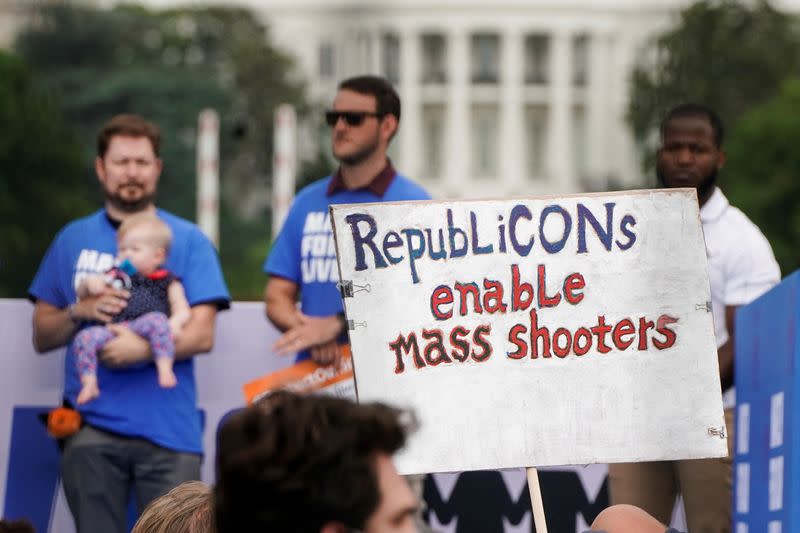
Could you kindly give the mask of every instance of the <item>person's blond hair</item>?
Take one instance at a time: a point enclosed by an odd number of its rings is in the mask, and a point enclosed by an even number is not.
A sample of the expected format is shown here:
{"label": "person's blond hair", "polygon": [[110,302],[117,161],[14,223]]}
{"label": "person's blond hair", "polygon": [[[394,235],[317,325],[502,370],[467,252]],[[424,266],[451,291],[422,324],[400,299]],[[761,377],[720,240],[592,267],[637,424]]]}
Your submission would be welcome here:
{"label": "person's blond hair", "polygon": [[202,482],[196,481],[190,481],[177,486],[168,493],[152,501],[146,508],[135,524],[131,533],[216,533],[214,518],[211,488]]}
{"label": "person's blond hair", "polygon": [[117,231],[117,239],[120,240],[130,231],[135,228],[143,227],[147,229],[150,235],[149,240],[152,245],[169,250],[172,239],[172,233],[168,225],[155,214],[147,212],[130,215],[122,222]]}

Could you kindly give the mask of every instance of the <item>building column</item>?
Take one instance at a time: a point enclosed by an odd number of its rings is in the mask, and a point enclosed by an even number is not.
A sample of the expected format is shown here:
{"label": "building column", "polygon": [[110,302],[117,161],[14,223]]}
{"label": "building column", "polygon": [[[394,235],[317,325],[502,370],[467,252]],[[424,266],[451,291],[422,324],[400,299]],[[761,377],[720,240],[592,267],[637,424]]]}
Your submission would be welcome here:
{"label": "building column", "polygon": [[444,167],[444,173],[448,194],[455,197],[464,196],[465,185],[471,180],[469,166],[470,148],[469,125],[470,121],[469,96],[469,69],[470,61],[468,37],[466,31],[458,29],[448,33],[447,49],[448,75],[447,84],[448,98],[446,114],[446,143]]}
{"label": "building column", "polygon": [[405,29],[399,34],[400,52],[400,80],[401,116],[400,129],[394,142],[400,141],[398,169],[403,174],[417,180],[423,166],[419,163],[422,152],[420,141],[422,137],[420,114],[420,35],[412,29]]}
{"label": "building column", "polygon": [[354,29],[349,26],[342,34],[340,43],[337,43],[336,49],[337,61],[337,67],[336,71],[340,79],[344,79],[350,77],[355,70],[354,62],[358,51],[354,36]]}
{"label": "building column", "polygon": [[548,179],[556,192],[574,192],[578,190],[578,185],[574,170],[574,148],[572,144],[573,100],[572,92],[573,88],[573,48],[572,33],[564,30],[558,30],[550,36],[551,48],[551,56],[550,60],[551,74],[549,101],[547,168]]}
{"label": "building column", "polygon": [[[613,172],[620,181],[626,186],[643,185],[642,172],[636,146],[636,141],[631,130],[627,125],[625,117],[630,97],[630,85],[628,76],[635,63],[634,50],[643,43],[644,37],[639,39],[622,32],[616,32],[611,43],[611,53],[613,60],[610,70],[611,84],[611,93],[609,99],[611,110],[611,120],[609,140],[609,151],[614,154]],[[652,183],[653,177],[648,177]]]}
{"label": "building column", "polygon": [[380,76],[385,76],[383,69],[382,58],[383,50],[382,31],[374,30],[369,32],[369,39],[371,43],[369,53],[369,59],[368,72]]}
{"label": "building column", "polygon": [[610,35],[598,32],[591,35],[589,45],[589,81],[587,91],[588,168],[593,187],[599,190],[608,190],[608,178],[611,171],[609,163],[609,145],[608,141],[611,132],[609,128],[611,123],[610,117],[609,94],[611,58],[610,49]]}
{"label": "building column", "polygon": [[362,29],[359,33],[359,40],[360,60],[359,69],[361,73],[369,73],[373,72],[374,56],[374,32],[367,29]]}
{"label": "building column", "polygon": [[513,191],[524,191],[525,162],[524,123],[525,110],[522,95],[524,68],[523,53],[523,38],[520,30],[507,30],[502,34],[501,51],[501,67],[500,71],[501,83],[499,142],[499,178],[507,189]]}

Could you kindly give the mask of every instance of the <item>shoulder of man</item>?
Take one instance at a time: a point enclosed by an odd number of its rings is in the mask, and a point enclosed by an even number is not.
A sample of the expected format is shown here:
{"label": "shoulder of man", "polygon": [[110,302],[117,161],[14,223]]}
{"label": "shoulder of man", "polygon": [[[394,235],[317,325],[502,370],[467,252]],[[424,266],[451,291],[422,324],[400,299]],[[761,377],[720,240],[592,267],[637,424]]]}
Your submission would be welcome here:
{"label": "shoulder of man", "polygon": [[333,175],[328,175],[313,182],[303,187],[295,196],[294,202],[301,201],[309,197],[312,197],[320,194],[324,196],[326,194],[329,184],[332,179]]}
{"label": "shoulder of man", "polygon": [[730,205],[721,221],[720,227],[717,235],[722,236],[730,249],[737,256],[752,254],[761,255],[763,259],[770,259],[774,261],[774,253],[768,239],[757,225],[743,212],[737,207]]}
{"label": "shoulder of man", "polygon": [[199,226],[195,223],[162,209],[157,209],[158,216],[169,225],[173,233],[173,239],[177,240],[190,239],[199,239],[211,242],[208,238],[202,231]]}
{"label": "shoulder of man", "polygon": [[424,200],[431,199],[431,195],[418,183],[399,173],[395,177],[395,182],[399,188],[398,192],[404,195],[406,200]]}
{"label": "shoulder of man", "polygon": [[[103,248],[102,243],[113,241],[115,231],[106,218],[104,210],[100,209],[92,214],[73,220],[61,228],[51,242],[41,261],[28,289],[29,298],[33,301],[42,300],[61,307],[69,303],[73,272],[82,264],[81,258],[86,258],[82,269],[88,273],[103,271],[105,267],[98,270],[98,264],[111,264],[113,260],[113,249],[104,254],[97,248]],[[69,277],[66,277],[65,269],[69,269]]]}
{"label": "shoulder of man", "polygon": [[193,222],[158,207],[157,212],[158,217],[167,222],[167,224],[176,229],[184,231],[188,231],[199,230],[199,227]]}
{"label": "shoulder of man", "polygon": [[737,207],[731,204],[726,214],[727,218],[726,222],[735,227],[736,231],[744,231],[753,233],[763,237],[763,233],[759,227],[742,211]]}
{"label": "shoulder of man", "polygon": [[73,236],[83,236],[95,234],[93,226],[101,227],[99,226],[105,222],[105,213],[102,208],[88,215],[72,220],[63,226],[56,235],[54,241],[61,238],[67,238]]}

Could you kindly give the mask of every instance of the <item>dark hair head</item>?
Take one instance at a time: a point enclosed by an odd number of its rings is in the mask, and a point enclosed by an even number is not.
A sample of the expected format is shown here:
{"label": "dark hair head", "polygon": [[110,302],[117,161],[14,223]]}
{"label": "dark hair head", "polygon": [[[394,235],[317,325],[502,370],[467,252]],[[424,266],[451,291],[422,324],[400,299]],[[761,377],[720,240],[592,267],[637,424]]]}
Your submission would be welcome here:
{"label": "dark hair head", "polygon": [[98,135],[97,142],[97,154],[101,159],[105,156],[113,136],[142,137],[146,137],[150,142],[153,148],[154,154],[159,158],[161,136],[160,129],[154,124],[137,115],[131,114],[121,114],[113,117],[105,124]]}
{"label": "dark hair head", "polygon": [[400,99],[397,93],[390,83],[385,79],[381,77],[370,75],[363,75],[343,80],[339,85],[339,90],[348,90],[362,94],[374,96],[376,101],[376,113],[382,117],[390,114],[395,116],[399,123],[401,115],[401,106]]}
{"label": "dark hair head", "polygon": [[337,521],[353,528],[361,528],[380,503],[380,492],[375,466],[375,453],[393,454],[404,445],[408,426],[401,421],[402,411],[380,404],[355,404],[347,400],[325,396],[306,396],[280,391],[272,394],[257,405],[233,414],[220,430],[216,459],[217,481],[214,491],[216,521],[219,533],[236,533],[244,531],[285,531],[316,533],[328,522]]}
{"label": "dark hair head", "polygon": [[672,108],[665,116],[662,120],[660,126],[660,132],[663,140],[666,129],[671,121],[680,118],[699,118],[707,120],[712,129],[715,144],[717,148],[721,148],[724,137],[724,130],[722,122],[718,114],[713,110],[705,105],[693,103],[683,103]]}
{"label": "dark hair head", "polygon": [[35,529],[29,520],[0,520],[0,533],[35,533]]}

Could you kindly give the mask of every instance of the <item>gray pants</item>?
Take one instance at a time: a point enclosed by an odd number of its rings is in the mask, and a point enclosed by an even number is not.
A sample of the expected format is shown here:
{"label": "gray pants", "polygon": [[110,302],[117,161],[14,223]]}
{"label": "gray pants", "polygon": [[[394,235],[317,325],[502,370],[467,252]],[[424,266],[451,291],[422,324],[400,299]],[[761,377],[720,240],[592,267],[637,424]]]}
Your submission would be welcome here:
{"label": "gray pants", "polygon": [[61,462],[61,472],[66,498],[75,522],[77,533],[124,533],[128,532],[127,505],[131,490],[135,495],[139,515],[148,503],[185,481],[200,479],[200,455],[175,452],[157,446],[143,439],[127,438],[104,432],[89,426],[84,426],[80,431],[67,440]]}

